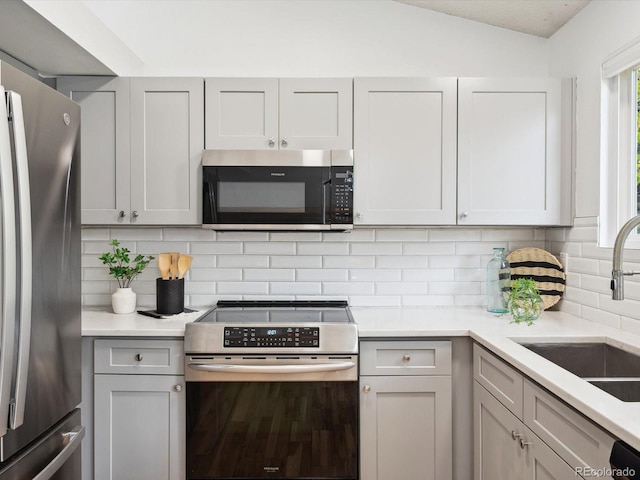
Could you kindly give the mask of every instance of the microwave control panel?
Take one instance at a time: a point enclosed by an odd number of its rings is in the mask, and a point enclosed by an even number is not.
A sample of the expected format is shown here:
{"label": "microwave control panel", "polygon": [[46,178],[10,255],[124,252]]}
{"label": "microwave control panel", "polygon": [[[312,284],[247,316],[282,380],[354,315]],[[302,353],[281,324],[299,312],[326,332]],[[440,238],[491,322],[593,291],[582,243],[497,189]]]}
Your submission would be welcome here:
{"label": "microwave control panel", "polygon": [[261,348],[270,347],[319,347],[319,327],[224,327],[224,334],[223,347],[257,347]]}
{"label": "microwave control panel", "polygon": [[331,222],[337,224],[353,224],[353,166],[335,166],[331,168],[332,182]]}

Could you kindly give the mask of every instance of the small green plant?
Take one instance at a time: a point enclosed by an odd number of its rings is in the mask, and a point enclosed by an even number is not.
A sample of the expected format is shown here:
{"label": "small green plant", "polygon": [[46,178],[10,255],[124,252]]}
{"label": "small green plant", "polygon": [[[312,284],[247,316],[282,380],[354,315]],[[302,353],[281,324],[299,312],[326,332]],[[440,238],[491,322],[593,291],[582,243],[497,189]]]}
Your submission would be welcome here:
{"label": "small green plant", "polygon": [[120,247],[120,243],[117,239],[113,239],[110,244],[113,248],[112,252],[103,253],[99,258],[103,263],[109,267],[109,273],[117,280],[119,288],[129,288],[132,282],[155,257],[151,256],[146,256],[139,254],[134,257],[131,265],[130,252],[126,247]]}
{"label": "small green plant", "polygon": [[507,303],[509,312],[512,316],[512,323],[518,324],[524,322],[530,325],[538,318],[543,309],[543,302],[534,280],[530,278],[519,278],[512,281],[511,288],[508,295]]}

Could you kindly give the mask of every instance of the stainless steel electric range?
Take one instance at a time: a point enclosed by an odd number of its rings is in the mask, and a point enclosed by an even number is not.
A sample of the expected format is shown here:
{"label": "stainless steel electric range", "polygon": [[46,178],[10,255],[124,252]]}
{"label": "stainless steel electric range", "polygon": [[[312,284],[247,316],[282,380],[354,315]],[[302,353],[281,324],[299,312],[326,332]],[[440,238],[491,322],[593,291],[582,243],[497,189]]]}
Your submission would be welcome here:
{"label": "stainless steel electric range", "polygon": [[187,387],[187,478],[191,480],[254,479],[268,478],[294,480],[356,480],[358,476],[358,329],[345,302],[261,302],[219,302],[216,308],[197,321],[187,325],[185,332],[185,376]]}

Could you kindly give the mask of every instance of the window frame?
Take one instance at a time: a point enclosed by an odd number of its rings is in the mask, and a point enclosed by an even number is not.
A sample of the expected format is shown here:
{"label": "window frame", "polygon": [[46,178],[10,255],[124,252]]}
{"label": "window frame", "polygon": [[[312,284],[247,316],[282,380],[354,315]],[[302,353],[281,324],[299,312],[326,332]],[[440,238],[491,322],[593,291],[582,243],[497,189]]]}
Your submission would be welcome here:
{"label": "window frame", "polygon": [[[599,235],[598,247],[613,247],[618,230],[631,218],[637,215],[637,187],[636,181],[637,159],[637,71],[640,67],[640,37],[611,55],[602,63],[602,124],[600,202]],[[633,231],[625,244],[625,248],[640,249],[640,235]]]}

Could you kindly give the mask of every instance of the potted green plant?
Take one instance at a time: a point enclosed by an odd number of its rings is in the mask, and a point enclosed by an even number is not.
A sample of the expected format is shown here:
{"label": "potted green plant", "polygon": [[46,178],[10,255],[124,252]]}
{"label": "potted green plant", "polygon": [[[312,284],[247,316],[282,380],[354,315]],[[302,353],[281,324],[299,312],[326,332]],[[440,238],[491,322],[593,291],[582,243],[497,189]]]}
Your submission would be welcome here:
{"label": "potted green plant", "polygon": [[544,308],[543,302],[534,280],[530,278],[519,278],[512,281],[507,301],[507,308],[512,317],[512,322],[518,324],[524,322],[531,326],[539,316]]}
{"label": "potted green plant", "polygon": [[130,255],[131,253],[129,249],[125,247],[121,247],[120,243],[117,239],[113,239],[110,243],[113,251],[104,253],[99,258],[103,263],[109,267],[109,274],[115,278],[118,283],[118,287],[112,296],[112,305],[114,312],[118,314],[131,313],[135,311],[136,303],[136,295],[130,286],[133,281],[155,257],[138,254],[132,260]]}

